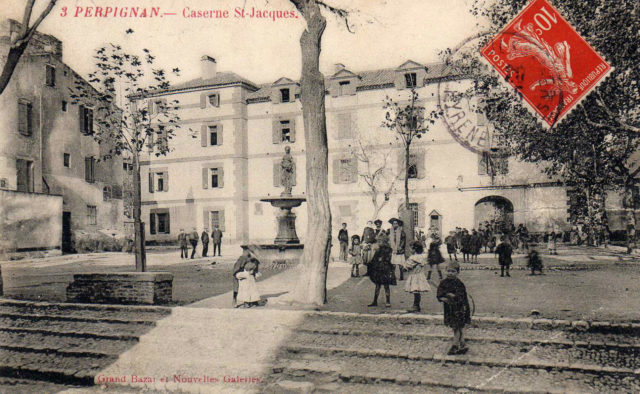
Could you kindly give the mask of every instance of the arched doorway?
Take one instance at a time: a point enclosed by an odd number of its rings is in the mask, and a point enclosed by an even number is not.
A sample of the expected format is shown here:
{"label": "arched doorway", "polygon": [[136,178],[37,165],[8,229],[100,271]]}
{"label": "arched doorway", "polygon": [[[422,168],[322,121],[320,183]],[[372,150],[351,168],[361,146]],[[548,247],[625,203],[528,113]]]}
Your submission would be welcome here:
{"label": "arched doorway", "polygon": [[488,222],[494,225],[492,226],[500,231],[507,231],[513,227],[514,220],[513,215],[513,204],[507,199],[500,196],[487,196],[476,202],[474,210],[474,222],[475,228],[478,228],[480,224]]}

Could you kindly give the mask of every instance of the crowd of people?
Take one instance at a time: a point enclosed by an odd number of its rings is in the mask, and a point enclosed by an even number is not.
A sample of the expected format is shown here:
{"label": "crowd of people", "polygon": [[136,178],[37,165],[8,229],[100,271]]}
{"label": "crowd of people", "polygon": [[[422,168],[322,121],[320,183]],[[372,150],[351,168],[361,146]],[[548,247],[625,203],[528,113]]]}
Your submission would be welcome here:
{"label": "crowd of people", "polygon": [[180,248],[181,258],[188,259],[189,257],[189,245],[191,245],[191,254],[190,258],[194,259],[196,255],[196,251],[199,241],[201,242],[202,246],[201,253],[201,257],[207,257],[210,240],[213,245],[212,256],[216,256],[217,251],[217,256],[221,256],[221,247],[223,232],[215,225],[209,236],[208,229],[204,229],[199,235],[195,227],[187,235],[182,228],[178,236],[178,241]]}

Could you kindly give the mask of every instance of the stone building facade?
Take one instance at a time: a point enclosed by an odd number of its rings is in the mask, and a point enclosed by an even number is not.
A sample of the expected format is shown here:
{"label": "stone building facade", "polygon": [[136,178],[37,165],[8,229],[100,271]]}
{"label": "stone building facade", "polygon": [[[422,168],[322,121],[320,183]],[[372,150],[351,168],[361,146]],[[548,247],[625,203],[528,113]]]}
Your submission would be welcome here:
{"label": "stone building facade", "polygon": [[[168,155],[157,157],[151,151],[142,166],[143,216],[147,224],[146,240],[159,242],[174,240],[180,230],[211,228],[214,224],[222,227],[227,242],[271,242],[276,234],[276,209],[259,199],[279,194],[279,164],[285,146],[289,146],[296,163],[296,184],[293,189],[293,195],[305,193],[305,158],[304,131],[298,82],[285,78],[266,84],[256,84],[230,72],[217,72],[215,60],[207,56],[201,59],[202,77],[176,86],[149,100],[179,100],[181,128],[169,143],[171,151]],[[433,226],[444,232],[460,227],[472,228],[500,212],[515,224],[524,223],[532,231],[567,228],[567,196],[565,188],[556,180],[548,179],[536,165],[482,153],[482,147],[470,148],[464,139],[472,126],[485,131],[489,126],[467,108],[466,131],[452,129],[451,119],[461,115],[449,112],[449,122],[438,120],[427,134],[412,145],[409,182],[411,205],[418,227],[425,230]],[[357,159],[354,153],[360,142],[376,161],[388,154],[387,167],[392,175],[404,166],[403,149],[393,133],[381,124],[385,118],[384,101],[387,96],[406,104],[412,86],[419,92],[420,102],[429,111],[436,108],[443,95],[444,70],[441,64],[421,64],[409,60],[396,68],[359,72],[337,65],[334,73],[326,77],[326,113],[329,150],[329,186],[334,230],[344,221],[353,234],[360,233],[366,222],[376,215],[364,177],[368,172],[366,162]],[[378,197],[378,204],[385,204],[377,216],[383,220],[397,215],[398,208],[404,201],[403,182],[400,178],[394,191]],[[306,226],[305,205],[295,210],[298,216],[298,234],[304,242]],[[485,151],[496,148],[485,143]]]}
{"label": "stone building facade", "polygon": [[[62,226],[62,248],[70,247],[71,234],[75,231],[94,232],[101,230],[121,231],[123,214],[122,199],[122,162],[118,159],[99,161],[106,148],[97,144],[91,135],[94,127],[92,104],[88,101],[82,105],[73,104],[70,90],[76,81],[87,83],[62,61],[62,43],[53,36],[36,33],[20,60],[9,84],[0,99],[0,188],[21,193],[31,193],[62,196],[63,202],[59,220]],[[18,22],[6,19],[0,26],[0,51],[3,55],[8,52],[9,38],[20,26]],[[3,224],[8,225],[14,215],[8,212]],[[29,233],[17,234],[16,239],[30,238]]]}

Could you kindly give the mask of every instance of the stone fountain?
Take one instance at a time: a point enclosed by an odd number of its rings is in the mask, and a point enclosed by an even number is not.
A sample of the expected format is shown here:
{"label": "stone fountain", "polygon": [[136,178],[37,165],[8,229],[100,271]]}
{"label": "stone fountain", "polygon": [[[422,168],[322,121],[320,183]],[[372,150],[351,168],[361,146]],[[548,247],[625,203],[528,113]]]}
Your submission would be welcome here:
{"label": "stone fountain", "polygon": [[295,174],[295,164],[290,153],[290,148],[286,146],[284,155],[281,162],[281,184],[284,190],[279,197],[265,197],[260,200],[280,209],[277,216],[278,224],[278,232],[272,244],[255,244],[241,245],[243,249],[249,249],[261,263],[266,264],[271,267],[276,266],[294,264],[298,262],[302,253],[304,245],[300,243],[295,227],[296,216],[292,209],[300,206],[307,199],[303,196],[296,196],[292,195],[292,190]]}

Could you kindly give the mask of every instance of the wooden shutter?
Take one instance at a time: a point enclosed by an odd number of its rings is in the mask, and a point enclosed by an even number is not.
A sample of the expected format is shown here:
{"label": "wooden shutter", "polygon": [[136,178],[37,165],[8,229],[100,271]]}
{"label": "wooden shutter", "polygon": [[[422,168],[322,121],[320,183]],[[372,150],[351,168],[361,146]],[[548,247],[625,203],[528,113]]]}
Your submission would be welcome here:
{"label": "wooden shutter", "polygon": [[164,191],[169,191],[169,174],[168,170],[165,170],[164,173]]}
{"label": "wooden shutter", "polygon": [[90,159],[89,157],[85,157],[85,181],[90,182],[91,178],[90,177],[91,166]]}
{"label": "wooden shutter", "polygon": [[167,234],[170,234],[170,222],[171,217],[169,212],[166,212],[166,223],[165,230]]}
{"label": "wooden shutter", "polygon": [[202,168],[202,183],[203,189],[208,189],[209,181],[208,177],[209,173],[209,169],[207,168]]}
{"label": "wooden shutter", "polygon": [[29,105],[28,102],[20,100],[18,103],[18,132],[24,135],[29,135],[30,133]]}
{"label": "wooden shutter", "polygon": [[223,167],[219,167],[217,168],[218,172],[218,186],[219,188],[223,188],[224,186],[224,169]]}
{"label": "wooden shutter", "polygon": [[224,211],[223,209],[218,211],[219,225],[219,229],[224,232],[226,229],[225,222],[225,218]]}
{"label": "wooden shutter", "polygon": [[208,126],[203,124],[202,126],[201,124],[201,146],[204,147],[208,146],[208,140],[209,142],[208,135]]}
{"label": "wooden shutter", "polygon": [[200,98],[200,108],[202,109],[206,108],[207,94],[205,93],[201,93]]}
{"label": "wooden shutter", "polygon": [[217,145],[222,145],[223,143],[223,126],[222,124],[218,124],[217,127]]}
{"label": "wooden shutter", "polygon": [[291,118],[293,119],[290,119],[290,142],[293,143],[295,142],[295,136],[296,132],[295,127],[295,118]]}
{"label": "wooden shutter", "polygon": [[420,202],[419,204],[418,202],[418,222],[417,227],[424,228],[425,226],[425,219],[426,213],[425,208],[425,204],[424,202]]}
{"label": "wooden shutter", "polygon": [[280,120],[275,118],[272,122],[272,143],[275,144],[280,144],[282,141],[282,137],[280,124]]}
{"label": "wooden shutter", "polygon": [[340,159],[334,159],[333,162],[333,183],[336,184],[340,184]]}
{"label": "wooden shutter", "polygon": [[149,181],[149,193],[154,193],[154,174],[150,170],[148,179]]}
{"label": "wooden shutter", "polygon": [[156,234],[156,217],[155,213],[150,213],[150,221],[149,230],[150,234]]}
{"label": "wooden shutter", "polygon": [[211,228],[210,219],[209,220],[210,214],[210,213],[208,209],[206,207],[203,211],[203,228],[207,229]]}
{"label": "wooden shutter", "polygon": [[215,106],[218,107],[220,106],[220,94],[216,93],[218,94],[215,94]]}
{"label": "wooden shutter", "polygon": [[416,160],[417,176],[418,179],[422,179],[425,178],[425,153],[426,152],[422,151],[421,152],[417,152],[415,155]]}
{"label": "wooden shutter", "polygon": [[85,133],[84,120],[84,116],[85,108],[83,105],[79,105],[78,107],[79,121],[79,129],[81,133]]}
{"label": "wooden shutter", "polygon": [[273,186],[276,187],[280,187],[281,185],[281,168],[280,161],[278,160],[273,163]]}
{"label": "wooden shutter", "polygon": [[349,175],[350,183],[356,183],[358,179],[358,162],[355,158],[351,158],[349,162],[350,167],[349,168]]}

